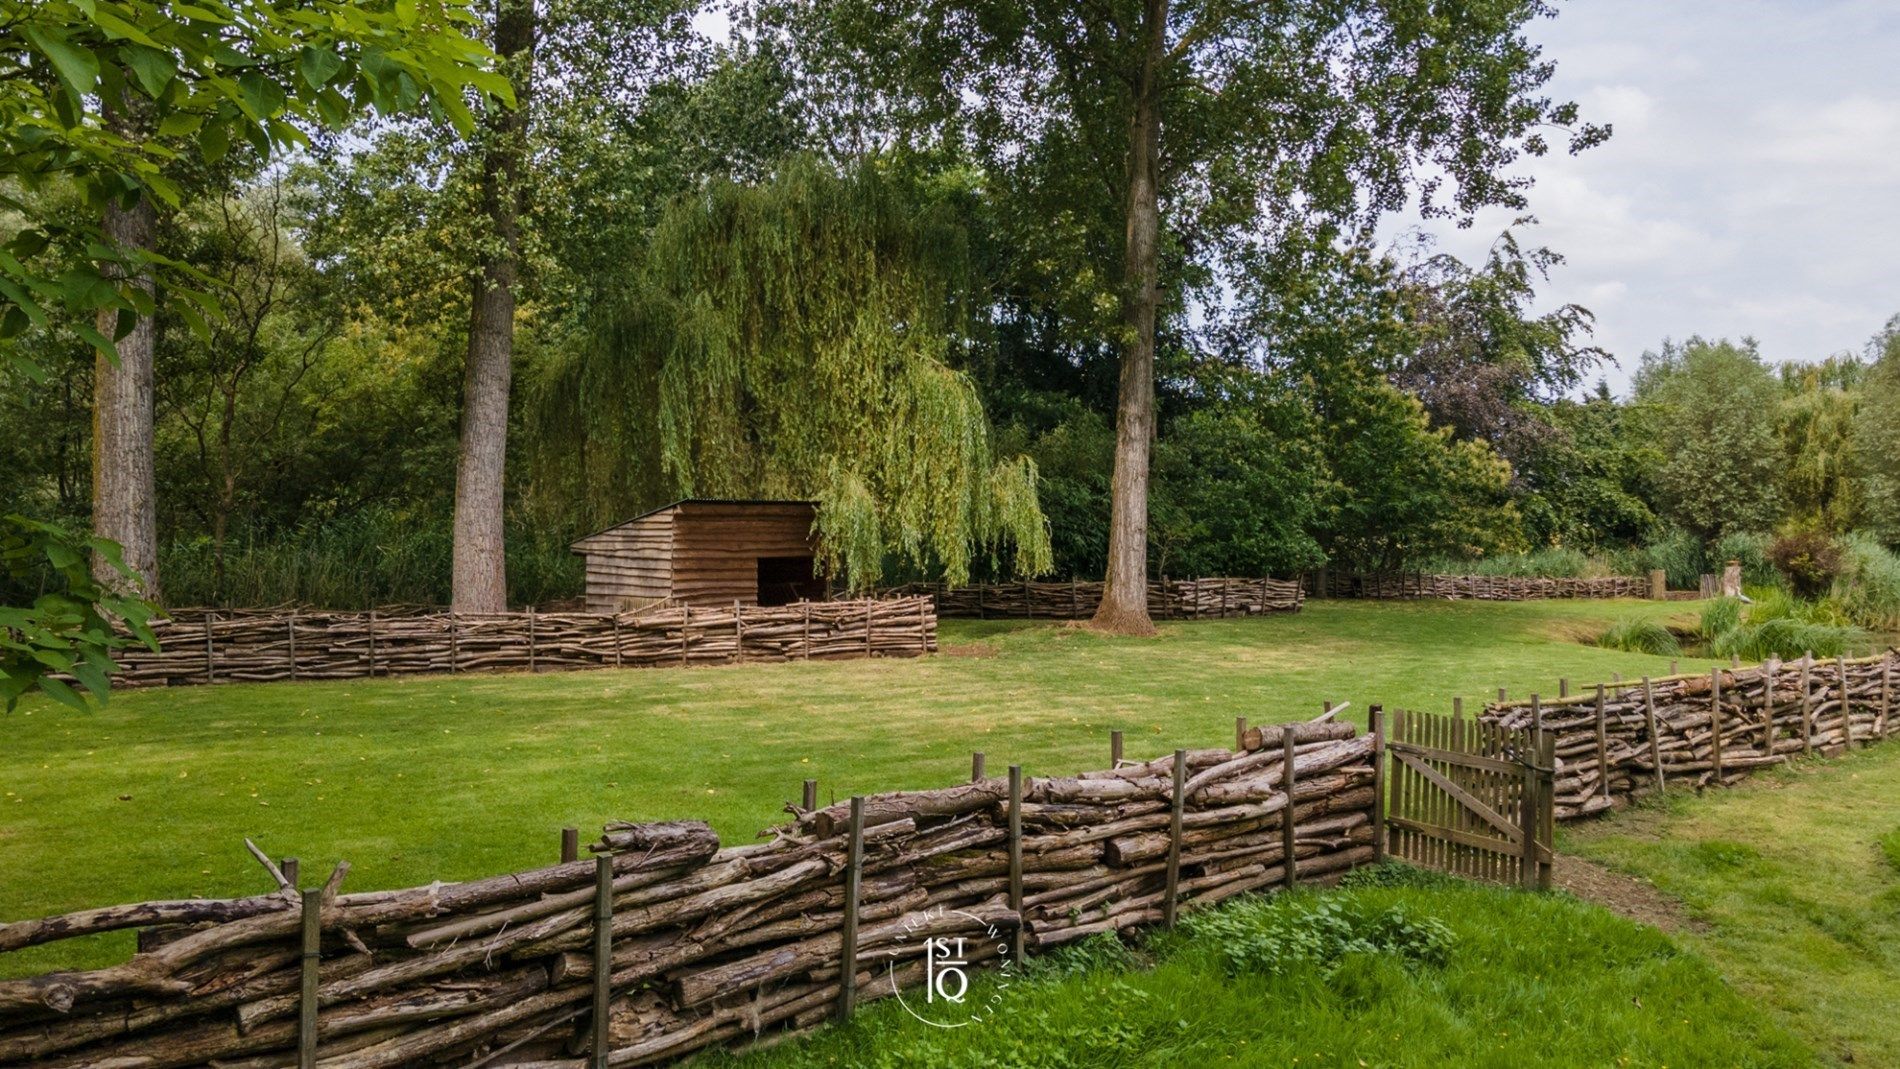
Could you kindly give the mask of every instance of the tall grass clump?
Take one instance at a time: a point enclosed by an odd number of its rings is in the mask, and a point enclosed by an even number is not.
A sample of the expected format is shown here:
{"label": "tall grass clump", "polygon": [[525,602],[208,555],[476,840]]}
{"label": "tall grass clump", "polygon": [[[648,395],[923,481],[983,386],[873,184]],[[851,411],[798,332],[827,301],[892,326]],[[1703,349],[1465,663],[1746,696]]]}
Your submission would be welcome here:
{"label": "tall grass clump", "polygon": [[1810,652],[1819,657],[1835,657],[1857,652],[1869,644],[1870,635],[1844,618],[1831,602],[1799,599],[1783,587],[1751,588],[1746,606],[1735,599],[1721,599],[1733,603],[1733,608],[1714,602],[1704,610],[1701,629],[1712,655],[1760,662],[1770,658],[1793,659]]}
{"label": "tall grass clump", "polygon": [[1524,553],[1508,553],[1468,559],[1436,558],[1419,563],[1419,570],[1440,574],[1535,578],[1588,578],[1637,574],[1627,560],[1610,556],[1594,556],[1571,547],[1551,547]]}
{"label": "tall grass clump", "polygon": [[1736,560],[1741,564],[1742,579],[1745,586],[1763,586],[1780,585],[1785,579],[1774,563],[1772,552],[1775,540],[1767,534],[1737,532],[1725,536],[1714,544],[1712,557],[1707,561],[1706,572],[1718,573],[1728,560]]}
{"label": "tall grass clump", "polygon": [[1661,656],[1675,656],[1681,653],[1681,643],[1669,629],[1657,621],[1638,618],[1623,618],[1613,624],[1597,638],[1597,645],[1604,648]]}
{"label": "tall grass clump", "polygon": [[1841,545],[1841,570],[1833,588],[1833,597],[1846,617],[1859,626],[1882,631],[1900,631],[1900,557],[1868,534],[1854,534],[1843,539]]}
{"label": "tall grass clump", "polygon": [[1698,587],[1706,557],[1704,546],[1695,536],[1686,531],[1674,530],[1645,546],[1642,555],[1642,570],[1660,569],[1665,572],[1668,586],[1673,589],[1694,589]]}

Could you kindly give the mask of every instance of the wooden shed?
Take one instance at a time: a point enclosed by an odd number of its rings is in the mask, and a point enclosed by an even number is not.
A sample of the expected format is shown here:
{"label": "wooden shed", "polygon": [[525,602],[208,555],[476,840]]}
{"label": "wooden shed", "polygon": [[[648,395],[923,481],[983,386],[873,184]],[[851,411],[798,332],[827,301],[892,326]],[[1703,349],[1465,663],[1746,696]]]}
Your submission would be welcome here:
{"label": "wooden shed", "polygon": [[747,604],[774,605],[825,598],[825,583],[815,575],[814,503],[804,501],[687,499],[663,506],[578,540],[570,548],[586,558],[586,608],[591,612],[616,612],[670,600],[678,604],[731,605],[735,600]]}

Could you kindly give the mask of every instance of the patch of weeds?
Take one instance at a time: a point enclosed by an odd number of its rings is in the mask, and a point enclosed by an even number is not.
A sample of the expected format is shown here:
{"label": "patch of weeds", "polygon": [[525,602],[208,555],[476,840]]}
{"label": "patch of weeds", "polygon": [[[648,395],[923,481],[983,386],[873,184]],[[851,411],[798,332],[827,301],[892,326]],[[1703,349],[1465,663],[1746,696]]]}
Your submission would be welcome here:
{"label": "patch of weeds", "polygon": [[1465,882],[1449,874],[1419,867],[1398,860],[1386,860],[1376,864],[1357,867],[1348,871],[1338,884],[1343,889],[1381,888],[1447,889],[1465,886]]}
{"label": "patch of weeds", "polygon": [[1143,964],[1133,949],[1114,932],[1105,932],[1028,957],[1022,963],[1025,975],[1033,979],[1074,977],[1088,974],[1131,970]]}
{"label": "patch of weeds", "polygon": [[1238,903],[1233,907],[1192,918],[1190,933],[1195,940],[1213,946],[1227,975],[1276,975],[1290,968],[1309,967],[1328,977],[1349,958],[1359,955],[1389,956],[1409,967],[1440,967],[1447,961],[1453,940],[1449,927],[1434,918],[1420,916],[1400,903],[1380,908],[1352,898],[1300,896]]}
{"label": "patch of weeds", "polygon": [[1880,838],[1878,842],[1882,854],[1887,861],[1896,871],[1900,873],[1900,828],[1896,828]]}

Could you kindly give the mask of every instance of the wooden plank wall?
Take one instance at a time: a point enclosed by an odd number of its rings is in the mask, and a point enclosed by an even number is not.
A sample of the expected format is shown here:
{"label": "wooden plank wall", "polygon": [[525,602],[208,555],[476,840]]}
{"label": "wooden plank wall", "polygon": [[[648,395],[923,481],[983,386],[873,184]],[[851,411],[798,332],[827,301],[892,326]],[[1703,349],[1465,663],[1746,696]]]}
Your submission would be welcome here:
{"label": "wooden plank wall", "polygon": [[672,593],[671,565],[675,531],[673,510],[666,510],[608,529],[581,541],[586,564],[586,608],[591,612],[616,612],[667,599]]}
{"label": "wooden plank wall", "polygon": [[755,605],[758,592],[758,559],[772,557],[809,557],[815,553],[812,530],[814,507],[798,503],[776,504],[685,502],[678,507],[673,529],[671,597],[682,604],[729,605],[733,600]]}

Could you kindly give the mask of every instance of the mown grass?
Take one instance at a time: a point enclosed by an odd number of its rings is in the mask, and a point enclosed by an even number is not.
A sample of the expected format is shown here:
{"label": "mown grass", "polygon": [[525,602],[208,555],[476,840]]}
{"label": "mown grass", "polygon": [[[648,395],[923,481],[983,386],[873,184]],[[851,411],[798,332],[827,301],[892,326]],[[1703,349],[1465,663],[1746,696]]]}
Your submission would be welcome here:
{"label": "mown grass", "polygon": [[[967,775],[970,750],[984,750],[993,771],[1019,761],[1033,775],[1103,766],[1111,728],[1125,730],[1131,757],[1228,741],[1237,714],[1259,723],[1311,717],[1329,700],[1351,700],[1348,716],[1361,720],[1369,702],[1443,711],[1455,695],[1555,693],[1557,676],[1583,681],[1663,672],[1667,661],[1581,644],[1612,618],[1677,611],[1643,603],[1550,602],[1509,604],[1316,602],[1296,616],[1167,624],[1156,640],[1113,639],[1061,625],[950,621],[944,627],[945,654],[926,659],[200,687],[124,693],[90,716],[32,700],[0,725],[0,919],[145,899],[252,894],[267,888],[263,872],[243,851],[245,836],[321,876],[340,858],[353,863],[348,887],[363,890],[471,878],[552,861],[564,824],[592,832],[608,819],[706,818],[727,842],[749,842],[813,776],[825,797],[948,784]],[[99,964],[127,954],[130,938],[118,934],[0,958],[0,972]]]}
{"label": "mown grass", "polygon": [[[1058,1069],[1172,1066],[1794,1066],[1814,1063],[1802,1043],[1735,994],[1701,957],[1681,950],[1665,935],[1561,894],[1535,895],[1438,879],[1419,886],[1359,887],[1219,907],[1214,925],[1185,924],[1181,935],[1155,935],[1135,963],[1093,946],[1036,967],[998,992],[992,979],[970,997],[995,1000],[987,1019],[953,1031],[924,1024],[889,1000],[868,1008],[856,1021],[799,1042],[743,1057],[717,1053],[694,1063],[750,1069],[941,1066]],[[1254,929],[1299,929],[1322,905],[1347,914],[1393,913],[1447,931],[1442,962],[1412,961],[1393,951],[1362,950],[1329,960],[1270,958],[1272,970],[1232,969],[1233,947]]]}
{"label": "mown grass", "polygon": [[1893,1020],[1900,1003],[1900,745],[1890,743],[1833,760],[1818,760],[1758,777],[1735,789],[1691,797],[1684,794],[1573,830],[1561,839],[1562,848],[1645,878],[1682,902],[1696,927],[1679,938],[1708,957],[1743,996],[1764,1006],[1833,1061],[1863,1065],[1900,1066],[1900,1033]]}

